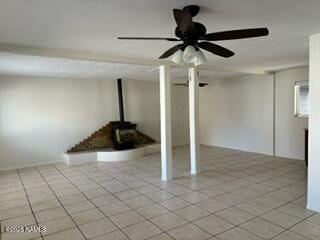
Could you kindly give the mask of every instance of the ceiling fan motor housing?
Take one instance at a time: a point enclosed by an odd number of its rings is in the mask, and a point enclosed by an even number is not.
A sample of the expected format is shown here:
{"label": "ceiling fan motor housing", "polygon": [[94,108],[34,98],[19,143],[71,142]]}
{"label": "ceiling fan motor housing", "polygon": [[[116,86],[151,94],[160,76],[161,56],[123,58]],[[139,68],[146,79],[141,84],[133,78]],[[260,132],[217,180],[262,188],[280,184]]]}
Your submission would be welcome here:
{"label": "ceiling fan motor housing", "polygon": [[199,13],[200,10],[200,7],[197,5],[187,5],[189,6],[185,6],[183,9],[183,10],[189,12],[193,18],[195,16]]}

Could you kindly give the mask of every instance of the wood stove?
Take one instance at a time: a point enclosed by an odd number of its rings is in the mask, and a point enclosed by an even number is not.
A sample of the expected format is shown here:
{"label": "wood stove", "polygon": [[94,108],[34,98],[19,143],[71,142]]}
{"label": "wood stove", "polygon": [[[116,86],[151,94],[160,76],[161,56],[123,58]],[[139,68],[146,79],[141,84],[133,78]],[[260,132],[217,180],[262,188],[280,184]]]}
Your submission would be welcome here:
{"label": "wood stove", "polygon": [[115,121],[111,122],[112,126],[112,138],[115,150],[123,150],[127,149],[134,148],[137,141],[137,137],[136,124],[129,122],[124,120],[123,94],[122,93],[122,79],[117,79],[118,96],[119,106],[119,111],[120,121]]}

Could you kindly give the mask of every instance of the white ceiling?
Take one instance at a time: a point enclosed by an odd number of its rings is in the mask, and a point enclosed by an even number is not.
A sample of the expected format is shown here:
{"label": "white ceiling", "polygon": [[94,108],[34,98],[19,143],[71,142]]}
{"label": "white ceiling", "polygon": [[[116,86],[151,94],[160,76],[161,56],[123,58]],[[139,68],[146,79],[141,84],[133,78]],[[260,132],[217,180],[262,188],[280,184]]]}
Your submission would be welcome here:
{"label": "white ceiling", "polygon": [[[9,75],[32,76],[39,77],[43,76],[50,77],[68,78],[91,79],[100,79],[113,80],[119,78],[138,80],[159,80],[157,66],[149,66],[132,64],[114,63],[94,61],[79,60],[36,56],[29,56],[6,53],[0,53],[0,72],[4,75]],[[225,79],[240,75],[239,73],[235,73],[203,70],[201,73],[201,80],[207,80],[213,78],[223,78]],[[171,76],[174,82],[179,82],[187,80],[187,70],[183,68],[171,68]]]}
{"label": "white ceiling", "polygon": [[[178,0],[61,0],[0,0],[0,43],[38,48],[78,51],[150,60],[154,60],[173,44],[172,42],[152,41],[121,41],[116,39],[117,36],[152,36],[159,37],[164,36],[173,37],[175,25],[172,13],[172,8],[180,8],[190,3],[201,5],[201,11],[195,20],[205,24],[209,32],[241,28],[262,27],[268,27],[270,31],[270,36],[261,38],[220,42],[218,43],[235,51],[236,55],[228,60],[206,53],[208,60],[208,66],[218,66],[267,71],[280,69],[308,64],[308,36],[320,32],[320,0],[196,0],[192,1]],[[36,75],[57,63],[53,60],[44,59],[40,61],[32,57],[22,57],[16,61],[16,74],[28,73]],[[122,66],[111,65],[94,62],[95,65],[87,68],[98,72],[95,76],[107,77],[106,72],[110,75],[121,72],[135,75],[139,70]],[[62,63],[75,74],[91,76],[92,72],[79,72],[79,67],[72,67],[72,64],[82,64],[71,61]],[[12,64],[12,58],[8,57],[6,62],[5,54],[1,54],[0,71],[8,71],[8,65]],[[37,68],[40,72],[35,72],[35,65],[42,66]],[[59,68],[55,68],[59,75],[60,64]]]}
{"label": "white ceiling", "polygon": [[151,71],[149,70],[155,67],[139,65],[126,64],[92,61],[79,60],[56,58],[33,56],[19,55],[7,53],[0,53],[0,73],[7,75],[37,76],[68,78],[74,78],[91,79],[89,78],[102,79],[106,78],[111,79],[122,78],[148,80],[156,79],[156,71]]}

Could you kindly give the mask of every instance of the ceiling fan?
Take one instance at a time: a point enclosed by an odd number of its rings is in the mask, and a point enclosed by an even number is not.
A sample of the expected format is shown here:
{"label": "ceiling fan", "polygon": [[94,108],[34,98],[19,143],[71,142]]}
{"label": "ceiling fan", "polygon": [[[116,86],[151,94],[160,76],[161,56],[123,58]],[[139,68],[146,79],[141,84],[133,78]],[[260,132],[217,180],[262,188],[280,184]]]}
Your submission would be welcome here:
{"label": "ceiling fan", "polygon": [[234,52],[216,44],[209,42],[210,41],[218,41],[239,39],[265,36],[269,34],[268,28],[254,28],[233,30],[211,33],[207,33],[206,27],[201,23],[192,21],[192,18],[198,14],[200,10],[200,7],[196,5],[190,5],[180,9],[173,9],[173,13],[177,26],[175,29],[176,38],[166,37],[118,37],[118,39],[127,40],[163,40],[175,42],[182,42],[165,51],[159,58],[160,59],[166,58],[178,52],[181,58],[183,53],[183,60],[188,63],[193,63],[196,55],[201,58],[206,58],[200,50],[201,49],[208,51],[216,55],[226,58],[233,56]]}
{"label": "ceiling fan", "polygon": [[[172,85],[177,86],[181,86],[188,87],[189,85],[189,83],[187,82],[185,83],[175,83]],[[199,83],[199,87],[204,87],[208,85],[208,83]]]}

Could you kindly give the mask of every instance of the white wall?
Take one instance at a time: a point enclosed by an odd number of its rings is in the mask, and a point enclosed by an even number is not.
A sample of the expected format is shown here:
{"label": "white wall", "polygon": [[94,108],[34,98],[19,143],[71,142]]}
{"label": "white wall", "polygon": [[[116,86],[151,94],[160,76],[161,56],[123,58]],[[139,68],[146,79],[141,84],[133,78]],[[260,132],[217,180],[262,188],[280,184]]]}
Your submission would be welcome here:
{"label": "white wall", "polygon": [[243,150],[268,154],[273,154],[273,85],[272,76],[245,76],[232,79],[214,80],[209,80],[209,86],[200,89],[200,140],[202,144],[218,146]]}
{"label": "white wall", "polygon": [[[110,121],[119,119],[118,112],[118,101],[115,80],[96,80],[62,79],[26,77],[16,77],[0,76],[0,169],[5,169],[52,162],[61,161],[63,152],[96,130]],[[127,80],[124,84],[125,108],[126,119],[138,123],[138,128],[158,141],[160,132],[159,111],[159,81],[152,82]],[[173,144],[182,144],[185,126],[176,124],[173,130]],[[183,108],[176,105],[177,116],[180,117]],[[175,101],[182,101],[173,88],[173,94]],[[178,121],[173,115],[173,123]]]}
{"label": "white wall", "polygon": [[320,212],[320,187],[319,189],[320,175],[319,173],[320,165],[320,110],[319,106],[320,100],[320,38],[320,34],[311,36],[310,41],[310,69],[309,76],[310,74],[309,83],[310,90],[309,101],[309,156],[308,179],[308,203],[307,208],[316,211]]}
{"label": "white wall", "polygon": [[[115,80],[90,80],[0,76],[0,169],[60,161],[62,153],[100,127],[112,120],[118,120],[118,110],[116,84]],[[208,80],[209,86],[200,89],[200,143],[205,144],[219,146],[261,153],[272,154],[273,138],[273,82],[271,76],[246,76],[241,78]],[[304,149],[304,142],[303,129],[307,124],[307,119],[298,119],[293,117],[293,81],[308,79],[307,68],[298,68],[281,72],[276,75],[276,154],[280,156],[303,159]],[[158,141],[160,137],[160,125],[159,82],[124,80],[125,115],[126,119],[138,123],[138,128]],[[173,145],[183,145],[189,143],[188,114],[188,88],[172,86],[172,113]]]}
{"label": "white wall", "polygon": [[160,107],[159,98],[160,100],[159,91],[159,85],[158,81],[154,82],[150,81],[124,81],[123,84],[124,96],[125,120],[128,120],[137,123],[139,129],[146,134],[153,137],[155,140],[160,141]]}
{"label": "white wall", "polygon": [[309,79],[308,72],[309,71],[308,67],[304,67],[300,68],[296,68],[283,71],[276,74],[276,104],[275,115],[276,119],[275,130],[275,151],[277,156],[304,160],[304,145],[305,147],[304,138],[304,130],[308,125],[308,118],[298,118],[294,116],[294,83],[297,81],[303,81]]}
{"label": "white wall", "polygon": [[[0,169],[17,167],[42,163],[60,161],[62,153],[89,133],[93,131],[99,126],[103,126],[108,120],[116,117],[116,111],[109,103],[116,97],[111,89],[104,95],[104,88],[101,82],[96,80],[89,81],[81,80],[53,79],[18,77],[8,77],[0,76],[0,150],[1,156]],[[110,86],[115,87],[114,83],[110,82]]]}
{"label": "white wall", "polygon": [[[137,123],[139,127],[143,132],[152,136],[160,142],[160,97],[159,82],[147,81],[125,81],[124,91],[126,92],[125,97],[126,118]],[[188,88],[179,86],[174,86],[172,83],[171,88],[171,100],[172,122],[172,142],[174,146],[185,145],[189,142],[188,109]]]}
{"label": "white wall", "polygon": [[188,87],[178,86],[172,86],[171,90],[172,94],[171,100],[172,104],[172,129],[173,133],[172,138],[174,146],[175,145],[184,145],[189,144],[189,121],[188,94]]}
{"label": "white wall", "polygon": [[263,76],[253,75],[220,80],[209,80],[209,86],[200,90],[201,143],[218,146],[269,154],[273,154],[273,114],[275,114],[275,152],[276,156],[304,160],[304,130],[308,125],[308,118],[294,118],[294,81],[308,80],[308,67],[301,67],[282,71],[276,73],[275,96],[275,113],[273,113],[273,76]]}

